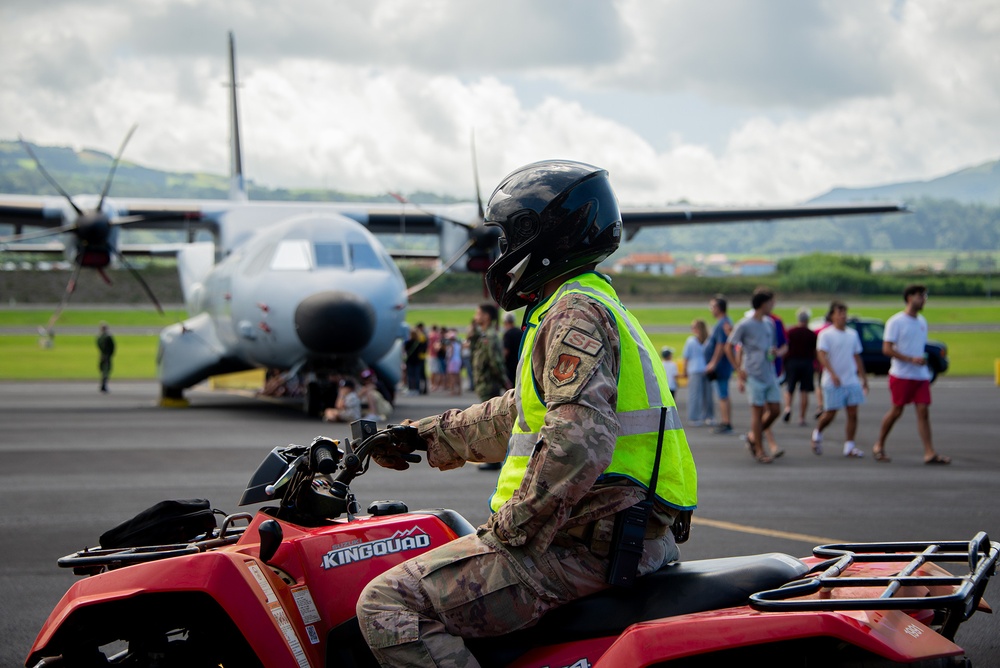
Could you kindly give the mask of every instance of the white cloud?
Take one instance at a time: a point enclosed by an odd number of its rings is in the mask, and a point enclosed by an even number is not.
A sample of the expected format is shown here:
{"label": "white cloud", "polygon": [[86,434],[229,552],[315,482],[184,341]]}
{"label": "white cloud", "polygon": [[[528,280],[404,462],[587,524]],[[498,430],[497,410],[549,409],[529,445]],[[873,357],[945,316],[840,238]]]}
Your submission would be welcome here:
{"label": "white cloud", "polygon": [[806,199],[838,185],[859,186],[933,176],[1000,157],[1000,91],[993,80],[1000,67],[1000,6],[991,0],[948,2],[941,0],[719,0],[709,3],[588,0],[582,3],[522,0],[506,3],[442,0],[267,3],[146,0],[124,6],[109,0],[33,3],[16,0],[0,5],[0,137],[114,150],[132,121],[141,123],[127,158],[161,168],[224,173],[228,170],[225,34],[232,27],[238,41],[246,167],[251,178],[272,186],[320,186],[365,193],[424,190],[472,197],[470,135],[474,128],[484,195],[507,172],[525,162],[551,157],[577,158],[608,168],[624,204],[655,204],[683,199],[699,203],[782,203]]}

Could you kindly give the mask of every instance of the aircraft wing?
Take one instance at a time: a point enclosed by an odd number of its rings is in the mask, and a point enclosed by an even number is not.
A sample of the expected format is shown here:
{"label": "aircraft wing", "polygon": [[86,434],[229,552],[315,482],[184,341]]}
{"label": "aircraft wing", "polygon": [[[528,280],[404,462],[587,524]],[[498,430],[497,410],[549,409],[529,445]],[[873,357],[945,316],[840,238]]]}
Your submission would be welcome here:
{"label": "aircraft wing", "polygon": [[16,227],[25,226],[48,228],[61,227],[64,223],[64,201],[57,197],[47,197],[4,195],[0,197],[0,224],[12,225]]}
{"label": "aircraft wing", "polygon": [[746,208],[724,207],[670,207],[654,209],[623,208],[621,212],[626,235],[629,239],[644,227],[761,221],[770,221],[780,219],[853,215],[867,215],[909,212],[904,205],[897,203],[875,202],[860,202],[839,204],[813,204],[779,207],[750,207]]}
{"label": "aircraft wing", "polygon": [[[146,229],[185,229],[194,223],[211,221],[231,203],[223,201],[116,199],[117,217],[143,217],[141,221],[128,223],[130,227]],[[0,195],[0,225],[11,225],[18,229],[25,227],[46,229],[59,228],[67,224],[67,210],[71,211],[64,198],[56,196],[5,195]]]}

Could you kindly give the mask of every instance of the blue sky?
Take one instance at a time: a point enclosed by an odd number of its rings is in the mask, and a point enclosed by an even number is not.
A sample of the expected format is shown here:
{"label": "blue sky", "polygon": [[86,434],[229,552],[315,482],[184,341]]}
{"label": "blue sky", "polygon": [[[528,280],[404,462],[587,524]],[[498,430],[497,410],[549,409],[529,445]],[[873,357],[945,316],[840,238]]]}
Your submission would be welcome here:
{"label": "blue sky", "polygon": [[832,188],[931,178],[1000,157],[1000,4],[992,0],[622,0],[516,0],[486,2],[481,0],[308,0],[274,3],[195,0],[55,0],[5,0],[0,9],[0,138],[115,150],[132,122],[140,124],[125,157],[156,168],[227,173],[226,32],[236,32],[246,170],[253,180],[269,186],[329,187],[359,193],[424,190],[472,198],[470,135],[475,132],[482,189],[488,193],[504,174],[529,161],[558,157],[587,161],[609,169],[623,205],[654,205],[685,200],[701,204],[782,204],[807,200]]}

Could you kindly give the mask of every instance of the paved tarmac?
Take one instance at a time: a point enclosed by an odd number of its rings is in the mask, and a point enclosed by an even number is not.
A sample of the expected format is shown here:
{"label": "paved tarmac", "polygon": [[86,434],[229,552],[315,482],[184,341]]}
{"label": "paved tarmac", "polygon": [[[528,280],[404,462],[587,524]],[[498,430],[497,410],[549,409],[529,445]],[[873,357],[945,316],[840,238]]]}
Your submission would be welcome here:
{"label": "paved tarmac", "polygon": [[[0,666],[20,665],[48,613],[76,576],[56,567],[55,559],[95,542],[104,531],[161,499],[201,497],[231,513],[253,469],[274,445],[309,442],[315,435],[347,436],[347,427],[309,420],[294,407],[243,396],[195,390],[190,409],[162,409],[155,406],[158,388],[153,382],[112,382],[110,395],[99,394],[95,383],[0,383],[0,499],[7,510],[0,520],[6,555],[0,570]],[[826,432],[826,454],[816,458],[809,449],[809,429],[779,422],[773,431],[787,454],[770,466],[755,464],[736,435],[720,436],[701,426],[687,429],[700,473],[700,505],[691,539],[682,549],[684,560],[775,551],[802,556],[817,543],[847,541],[964,540],[983,530],[1000,539],[1000,513],[997,509],[1000,451],[996,438],[1000,391],[990,380],[944,377],[933,386],[932,422],[937,450],[954,458],[952,466],[923,466],[912,407],[904,414],[887,443],[890,464],[875,463],[869,450],[889,401],[885,378],[874,379],[868,403],[860,409],[859,443],[867,453],[862,460],[840,458],[843,415]],[[487,517],[486,501],[497,475],[471,466],[443,473],[419,464],[404,473],[375,468],[353,486],[363,506],[375,498],[398,498],[413,508],[447,506],[479,524]],[[978,666],[1000,665],[1000,617],[978,614],[959,631],[958,640]],[[393,420],[427,415],[474,402],[471,392],[458,397],[439,395],[400,398]],[[735,425],[745,427],[749,419],[744,397],[734,394]],[[1000,607],[999,579],[987,592],[987,600]],[[679,391],[683,416],[686,390]]]}

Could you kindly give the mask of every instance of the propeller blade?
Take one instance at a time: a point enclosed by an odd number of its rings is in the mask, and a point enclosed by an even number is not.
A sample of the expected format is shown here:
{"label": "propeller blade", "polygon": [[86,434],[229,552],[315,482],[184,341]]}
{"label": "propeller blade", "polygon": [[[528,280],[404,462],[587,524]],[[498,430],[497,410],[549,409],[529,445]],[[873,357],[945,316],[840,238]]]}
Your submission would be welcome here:
{"label": "propeller blade", "polygon": [[115,255],[126,269],[130,272],[143,289],[155,307],[159,314],[164,315],[164,311],[162,307],[147,283],[138,272],[117,249],[112,249]]}
{"label": "propeller blade", "polygon": [[28,143],[19,134],[19,140],[23,147],[35,163],[39,171],[46,179],[68,202],[78,215],[83,215],[83,211],[74,203],[71,197],[56,181],[46,170]]}
{"label": "propeller blade", "polygon": [[[75,223],[61,226],[57,228],[51,228],[33,231],[7,237],[0,238],[0,244],[5,244],[31,240],[50,236],[54,236],[65,233],[72,232],[76,227]],[[17,250],[16,249],[7,249],[9,250]]]}
{"label": "propeller blade", "polygon": [[422,281],[412,287],[407,289],[407,297],[412,296],[416,294],[427,287],[442,275],[464,256],[467,251],[475,244],[474,240],[469,239],[460,249],[457,253],[433,273]]}
{"label": "propeller blade", "polygon": [[71,296],[75,291],[77,281],[82,269],[82,264],[76,264],[67,285],[60,303],[55,311],[50,318],[45,328],[45,333],[48,338],[52,339],[54,335],[53,329],[61,314],[68,303]]}
{"label": "propeller blade", "polygon": [[97,207],[97,211],[100,212],[104,201],[109,191],[118,165],[125,148],[133,134],[137,128],[137,124],[134,124],[127,133],[113,161],[107,178],[103,187]]}
{"label": "propeller blade", "polygon": [[475,134],[473,129],[471,137],[472,163],[476,194],[476,198],[479,221],[485,221],[485,215],[480,186],[480,181],[478,171],[477,159],[475,141]]}

